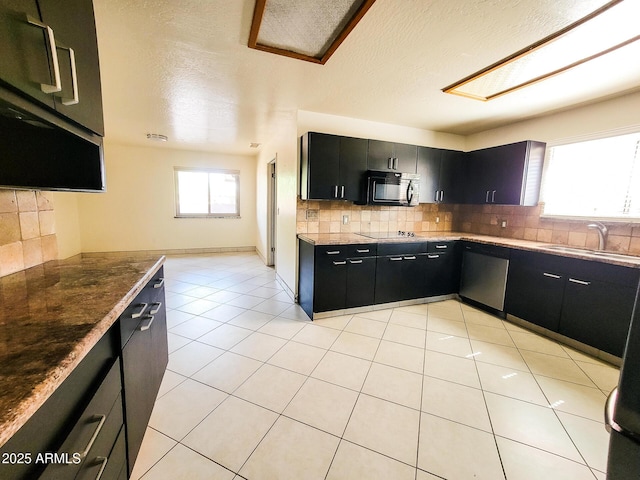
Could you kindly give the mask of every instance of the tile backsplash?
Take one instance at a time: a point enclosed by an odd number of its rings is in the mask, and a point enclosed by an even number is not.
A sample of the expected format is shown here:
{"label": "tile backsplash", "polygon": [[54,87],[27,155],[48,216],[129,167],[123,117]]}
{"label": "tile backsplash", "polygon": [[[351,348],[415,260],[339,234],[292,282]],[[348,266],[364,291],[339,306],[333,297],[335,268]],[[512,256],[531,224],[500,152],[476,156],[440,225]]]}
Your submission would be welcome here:
{"label": "tile backsplash", "polygon": [[55,233],[55,220],[52,200],[48,193],[39,191],[6,190],[0,189],[0,277],[58,258],[57,240]]}
{"label": "tile backsplash", "polygon": [[[383,207],[361,206],[342,201],[305,201],[298,198],[297,209],[297,233],[353,233],[407,231],[450,231],[479,234],[588,248],[598,248],[598,235],[595,230],[587,228],[588,220],[580,221],[542,218],[543,204],[533,207],[493,205],[463,205],[421,204],[415,207]],[[605,222],[609,230],[606,250],[640,255],[640,224],[610,223]],[[342,220],[347,216],[347,224]]]}

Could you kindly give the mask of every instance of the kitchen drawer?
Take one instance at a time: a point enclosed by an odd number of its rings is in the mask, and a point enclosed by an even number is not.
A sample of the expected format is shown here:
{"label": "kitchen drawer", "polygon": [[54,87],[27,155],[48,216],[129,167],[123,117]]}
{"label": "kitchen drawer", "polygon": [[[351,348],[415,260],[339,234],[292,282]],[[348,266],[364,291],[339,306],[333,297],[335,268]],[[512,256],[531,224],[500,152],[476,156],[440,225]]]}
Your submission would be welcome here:
{"label": "kitchen drawer", "polygon": [[164,278],[163,267],[161,267],[143,289],[129,305],[120,317],[120,326],[121,346],[124,347],[138,327],[142,319],[146,315],[153,314],[152,312],[162,307],[161,303],[164,301]]}
{"label": "kitchen drawer", "polygon": [[350,258],[357,257],[361,257],[376,256],[377,250],[377,244],[373,243],[367,244],[356,244],[347,246],[347,256]]}
{"label": "kitchen drawer", "polygon": [[316,260],[327,258],[346,258],[347,254],[347,245],[324,245],[320,246],[315,246],[315,252]]}
{"label": "kitchen drawer", "polygon": [[51,463],[45,470],[40,478],[44,480],[54,480],[73,479],[85,469],[92,470],[97,457],[108,457],[124,421],[122,403],[120,362],[117,358],[112,367],[87,407],[82,413],[79,419],[72,428],[58,451],[59,456],[68,457],[69,463]]}
{"label": "kitchen drawer", "polygon": [[456,241],[429,241],[427,245],[427,253],[445,253],[450,251],[454,249]]}
{"label": "kitchen drawer", "polygon": [[378,244],[377,255],[380,256],[411,254],[419,254],[427,252],[427,242],[399,242],[397,243],[382,243]]}
{"label": "kitchen drawer", "polygon": [[99,480],[118,480],[121,476],[123,470],[126,471],[126,458],[125,427],[121,426],[113,447],[108,455],[104,456],[94,456],[92,461],[86,461],[75,480],[94,480],[99,478]]}

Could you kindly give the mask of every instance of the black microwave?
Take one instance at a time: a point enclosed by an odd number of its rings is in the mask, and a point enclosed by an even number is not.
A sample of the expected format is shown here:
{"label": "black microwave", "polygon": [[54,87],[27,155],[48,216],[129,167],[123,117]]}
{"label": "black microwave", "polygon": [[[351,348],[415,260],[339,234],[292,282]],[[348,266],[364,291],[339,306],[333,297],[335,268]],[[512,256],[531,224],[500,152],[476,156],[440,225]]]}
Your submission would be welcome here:
{"label": "black microwave", "polygon": [[419,202],[419,194],[420,174],[407,173],[376,171],[367,171],[366,194],[366,204],[371,205],[400,206],[416,206]]}

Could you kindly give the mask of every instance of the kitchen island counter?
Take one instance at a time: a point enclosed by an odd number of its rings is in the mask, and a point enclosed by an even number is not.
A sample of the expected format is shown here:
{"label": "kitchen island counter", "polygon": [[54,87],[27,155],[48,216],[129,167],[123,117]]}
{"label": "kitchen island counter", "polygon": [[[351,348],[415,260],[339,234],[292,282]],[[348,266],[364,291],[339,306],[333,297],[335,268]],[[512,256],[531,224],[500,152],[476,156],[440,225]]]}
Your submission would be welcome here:
{"label": "kitchen island counter", "polygon": [[4,445],[46,401],[116,321],[129,304],[164,263],[164,257],[143,255],[121,256],[88,254],[75,256],[65,260],[52,261],[0,278],[0,446]]}

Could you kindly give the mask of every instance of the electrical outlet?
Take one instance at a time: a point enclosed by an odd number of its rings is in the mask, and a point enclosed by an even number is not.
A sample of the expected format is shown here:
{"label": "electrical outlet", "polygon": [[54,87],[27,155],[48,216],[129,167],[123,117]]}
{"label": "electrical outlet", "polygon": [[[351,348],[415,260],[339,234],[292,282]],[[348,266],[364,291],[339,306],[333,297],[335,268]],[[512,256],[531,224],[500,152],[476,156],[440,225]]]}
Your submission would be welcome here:
{"label": "electrical outlet", "polygon": [[506,220],[502,220],[501,223],[501,228],[506,228],[507,226],[507,222]]}
{"label": "electrical outlet", "polygon": [[440,223],[440,217],[438,216],[436,216],[435,221],[436,224]]}
{"label": "electrical outlet", "polygon": [[349,222],[349,215],[343,215],[342,217],[342,221],[343,225],[347,225]]}
{"label": "electrical outlet", "polygon": [[309,220],[318,220],[318,210],[313,209],[309,209],[307,210],[306,211],[306,219]]}

